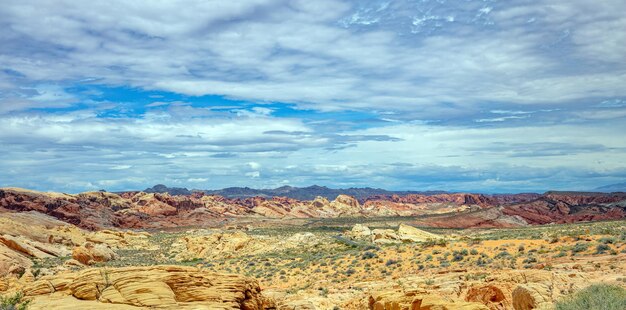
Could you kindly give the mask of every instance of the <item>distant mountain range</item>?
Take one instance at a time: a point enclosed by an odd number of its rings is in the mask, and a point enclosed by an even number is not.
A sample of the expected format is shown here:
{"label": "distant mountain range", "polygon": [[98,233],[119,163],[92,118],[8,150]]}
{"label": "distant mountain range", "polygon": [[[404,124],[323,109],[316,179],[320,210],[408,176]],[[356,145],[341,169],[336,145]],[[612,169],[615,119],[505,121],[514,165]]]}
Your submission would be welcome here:
{"label": "distant mountain range", "polygon": [[172,195],[189,195],[195,192],[201,192],[212,195],[218,195],[229,198],[242,198],[258,196],[263,197],[275,197],[273,196],[287,197],[300,200],[312,200],[318,196],[324,197],[330,200],[334,200],[338,195],[343,194],[352,196],[360,200],[373,196],[380,195],[405,195],[412,194],[433,195],[447,193],[444,191],[390,191],[382,189],[365,187],[363,188],[332,189],[327,187],[314,185],[307,187],[300,187],[284,186],[272,189],[255,189],[247,187],[232,187],[216,190],[200,190],[196,189],[190,190],[186,188],[170,187],[160,184],[144,190],[144,192],[151,193],[168,193]]}
{"label": "distant mountain range", "polygon": [[[332,200],[341,194],[352,196],[361,201],[369,197],[378,196],[386,196],[397,195],[402,196],[410,194],[433,195],[451,193],[444,191],[391,191],[383,189],[366,187],[362,188],[355,188],[335,189],[316,185],[305,187],[300,187],[284,186],[272,189],[257,189],[246,187],[230,187],[216,190],[190,189],[178,187],[169,187],[161,183],[150,188],[145,189],[144,192],[151,193],[168,193],[172,195],[190,195],[195,192],[201,192],[210,195],[219,195],[228,198],[245,198],[258,196],[261,197],[286,197],[301,200],[312,200],[319,196]],[[626,182],[603,186],[593,189],[592,192],[600,192],[604,193],[619,192],[626,192]],[[582,192],[570,192],[574,194],[584,193]]]}
{"label": "distant mountain range", "polygon": [[608,185],[599,187],[595,189],[594,190],[594,191],[603,192],[626,192],[626,182],[622,183],[612,184]]}

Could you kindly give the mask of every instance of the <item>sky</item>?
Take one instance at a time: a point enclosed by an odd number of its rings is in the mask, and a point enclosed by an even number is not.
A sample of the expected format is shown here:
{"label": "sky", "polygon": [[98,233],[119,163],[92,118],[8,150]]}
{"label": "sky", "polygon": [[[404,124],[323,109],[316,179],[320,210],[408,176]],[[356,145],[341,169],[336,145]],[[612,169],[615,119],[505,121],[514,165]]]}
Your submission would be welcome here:
{"label": "sky", "polygon": [[201,189],[246,186],[258,188],[321,185],[337,188],[369,186],[395,190],[441,190],[498,193],[555,190],[585,190],[626,181],[626,4],[623,0],[501,1],[490,0],[350,1],[331,0],[161,1],[19,1],[4,1],[0,9],[0,186],[14,186],[46,191],[77,192],[104,189],[112,191],[143,189],[156,184]]}

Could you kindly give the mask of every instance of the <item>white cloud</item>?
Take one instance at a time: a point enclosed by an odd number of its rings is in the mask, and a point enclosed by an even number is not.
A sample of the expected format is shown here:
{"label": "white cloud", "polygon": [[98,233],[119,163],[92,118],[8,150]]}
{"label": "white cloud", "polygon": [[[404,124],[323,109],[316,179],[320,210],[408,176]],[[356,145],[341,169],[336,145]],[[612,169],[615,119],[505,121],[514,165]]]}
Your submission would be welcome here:
{"label": "white cloud", "polygon": [[[341,1],[307,3],[300,1],[243,1],[235,3],[186,1],[145,6],[125,2],[103,5],[81,2],[46,5],[39,2],[23,2],[5,5],[2,16],[12,35],[11,39],[20,38],[21,44],[13,42],[0,58],[2,66],[19,72],[31,80],[63,81],[96,77],[100,82],[174,91],[192,95],[215,94],[256,101],[290,102],[323,110],[376,108],[386,105],[402,111],[456,101],[461,107],[478,105],[485,100],[536,104],[549,102],[558,103],[594,96],[624,95],[625,74],[614,74],[617,68],[625,69],[623,46],[625,18],[615,12],[625,5],[619,1],[593,6],[581,1],[570,1],[556,4],[539,2],[533,4],[513,2],[503,7],[467,5],[438,13],[443,21],[456,12],[492,16],[500,28],[487,28],[482,22],[470,20],[450,26],[454,31],[409,38],[410,28],[349,28],[338,25],[344,16],[353,16],[355,8]],[[552,32],[571,29],[574,51],[594,62],[611,62],[615,65],[608,71],[598,72],[559,47],[547,53],[541,49],[550,44]],[[396,5],[380,9],[380,5],[361,8],[374,18],[399,9]],[[527,23],[528,16],[536,16],[538,26],[529,29]],[[32,54],[26,45],[32,45],[49,53]],[[571,65],[580,70],[560,70]],[[394,11],[400,18],[404,12]]]}
{"label": "white cloud", "polygon": [[110,168],[112,170],[124,170],[132,168],[132,165],[117,165]]}
{"label": "white cloud", "polygon": [[[186,181],[214,186],[279,184],[285,179],[302,184],[320,181],[330,184],[401,185],[409,175],[401,171],[435,176],[437,169],[453,180],[453,170],[458,170],[475,186],[493,186],[491,181],[536,188],[540,182],[523,183],[524,169],[546,169],[557,166],[572,173],[563,178],[576,185],[577,169],[597,173],[604,168],[621,172],[624,155],[623,120],[626,116],[617,101],[626,96],[625,3],[621,1],[542,1],[472,2],[417,1],[389,2],[258,0],[242,1],[112,2],[42,1],[4,2],[0,18],[0,134],[0,176],[3,182],[16,182],[33,187],[96,189],[103,186],[119,189],[137,188],[147,182],[185,185]],[[146,104],[147,112],[133,116],[103,117],[98,113],[124,107],[118,102],[97,103],[76,95],[68,88],[90,84],[167,91],[191,96],[213,94],[272,107],[218,106],[199,108],[185,102],[168,102],[157,95]],[[323,115],[285,117],[275,106],[292,103],[297,109],[351,113],[355,111],[384,117],[388,122],[374,128],[363,121]],[[498,175],[500,169],[519,174],[519,178]],[[68,108],[69,112],[50,112],[41,108]],[[491,182],[478,181],[481,170]],[[602,172],[604,182],[614,177]],[[228,108],[234,113],[217,111]]]}
{"label": "white cloud", "polygon": [[248,162],[248,166],[252,169],[254,170],[258,170],[261,166],[259,163],[255,162]]}

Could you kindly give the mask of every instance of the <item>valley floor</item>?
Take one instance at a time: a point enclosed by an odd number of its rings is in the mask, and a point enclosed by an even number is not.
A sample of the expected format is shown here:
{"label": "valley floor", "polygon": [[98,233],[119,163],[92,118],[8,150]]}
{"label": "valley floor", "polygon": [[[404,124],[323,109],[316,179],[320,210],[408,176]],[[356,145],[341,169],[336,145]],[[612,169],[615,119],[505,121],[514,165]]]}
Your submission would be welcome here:
{"label": "valley floor", "polygon": [[[537,226],[506,229],[441,229],[410,226],[415,217],[267,220],[240,218],[220,221],[212,227],[190,227],[183,229],[141,232],[85,231],[35,212],[0,214],[0,232],[4,241],[0,243],[0,258],[11,271],[4,273],[0,288],[6,294],[22,291],[31,302],[28,306],[33,309],[72,307],[114,309],[166,305],[194,309],[238,308],[257,309],[389,309],[462,309],[551,309],[554,303],[594,283],[616,284],[626,288],[626,221],[617,221]],[[214,290],[204,294],[217,295],[208,299],[194,295],[202,284],[189,280],[187,273],[201,275]],[[95,286],[77,282],[80,277],[95,270]],[[166,284],[163,295],[151,287],[160,281]],[[127,286],[134,276],[137,283],[145,282],[145,286]],[[233,287],[240,288],[246,297],[239,298]],[[224,274],[232,274],[236,278],[221,280]],[[11,232],[21,234],[9,242]],[[114,293],[107,293],[110,286],[115,288]],[[7,263],[13,257],[13,266]]]}

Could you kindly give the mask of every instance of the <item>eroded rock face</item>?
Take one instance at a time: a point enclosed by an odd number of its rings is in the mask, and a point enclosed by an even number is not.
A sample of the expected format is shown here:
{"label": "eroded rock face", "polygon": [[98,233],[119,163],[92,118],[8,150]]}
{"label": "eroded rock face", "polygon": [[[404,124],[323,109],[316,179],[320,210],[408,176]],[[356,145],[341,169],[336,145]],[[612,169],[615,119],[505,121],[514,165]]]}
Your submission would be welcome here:
{"label": "eroded rock face", "polygon": [[237,231],[232,233],[214,233],[206,235],[190,236],[182,237],[175,246],[182,246],[180,253],[175,257],[179,260],[186,260],[198,258],[232,257],[234,254],[253,253],[263,249],[266,244],[255,240],[244,232]]}
{"label": "eroded rock face", "polygon": [[397,234],[394,230],[388,229],[374,229],[373,231],[372,229],[371,240],[373,243],[382,244],[398,243],[401,241],[400,240]]}
{"label": "eroded rock face", "polygon": [[101,268],[83,270],[81,272],[45,277],[24,288],[25,295],[36,299],[32,307],[36,309],[38,296],[45,298],[50,294],[61,294],[73,297],[64,299],[65,303],[75,309],[84,309],[96,307],[102,304],[119,305],[128,305],[138,307],[148,307],[190,309],[234,309],[261,310],[265,309],[264,302],[259,285],[255,280],[238,275],[210,273],[204,270],[192,267],[170,266],[152,266],[150,267]]}
{"label": "eroded rock face", "polygon": [[366,226],[361,224],[355,224],[350,231],[346,232],[346,236],[352,239],[359,239],[368,238],[371,236],[372,232],[369,227]]}
{"label": "eroded rock face", "polygon": [[188,235],[177,240],[173,245],[172,253],[177,261],[182,261],[202,258],[206,259],[235,257],[245,255],[251,255],[270,252],[276,252],[296,248],[309,247],[319,243],[319,238],[312,233],[308,232],[304,233],[297,233],[287,238],[251,236],[242,231],[226,232],[219,232],[204,230],[188,231]]}
{"label": "eroded rock face", "polygon": [[356,210],[360,208],[360,204],[359,204],[358,200],[353,197],[346,195],[340,195],[336,197],[336,199],[330,204],[340,209],[354,209]]}
{"label": "eroded rock face", "polygon": [[98,262],[106,262],[115,259],[117,256],[115,252],[111,248],[111,247],[105,244],[94,244],[87,242],[80,246],[75,248],[72,252],[72,258],[78,261],[83,264],[88,265],[92,265]]}
{"label": "eroded rock face", "polygon": [[435,240],[444,238],[442,236],[435,234],[404,224],[400,224],[398,230],[397,234],[399,239],[403,241],[416,242],[422,242],[430,239]]}
{"label": "eroded rock face", "polygon": [[407,294],[400,292],[391,291],[389,292],[380,292],[374,293],[370,295],[368,304],[370,310],[385,310],[389,309],[398,310],[420,310],[422,302],[422,298],[417,297],[413,294]]}
{"label": "eroded rock face", "polygon": [[63,257],[70,256],[73,250],[76,257],[84,263],[111,260],[113,250],[117,248],[139,248],[147,245],[147,238],[150,234],[144,233],[105,230],[94,232],[86,231],[77,227],[58,220],[50,216],[35,211],[18,213],[6,212],[0,213],[0,277],[4,276],[12,268],[29,269],[33,264],[31,259],[42,258]]}
{"label": "eroded rock face", "polygon": [[396,231],[389,229],[378,229],[370,230],[367,226],[360,224],[355,224],[351,230],[344,233],[345,236],[354,240],[362,239],[360,240],[369,239],[372,243],[383,244],[389,244],[405,242],[423,242],[429,240],[435,240],[444,238],[443,236],[431,233],[406,224],[400,224]]}
{"label": "eroded rock face", "polygon": [[506,307],[505,300],[506,302],[506,297],[500,288],[494,285],[486,285],[482,286],[471,287],[468,291],[464,300],[474,302],[479,302],[486,305],[491,309],[505,309]]}
{"label": "eroded rock face", "polygon": [[448,310],[488,310],[490,309],[481,303],[473,302],[455,301],[442,299],[441,297],[436,296],[422,292],[408,291],[410,292],[388,291],[383,291],[370,294],[368,306],[370,310],[429,310],[433,309]]}
{"label": "eroded rock face", "polygon": [[535,225],[539,224],[558,223],[570,223],[582,221],[593,221],[615,219],[626,217],[626,206],[613,203],[624,201],[626,198],[626,194],[595,194],[591,193],[587,194],[575,193],[548,193],[535,201],[515,204],[503,208],[503,214],[511,216],[517,216],[524,219],[527,223]]}
{"label": "eroded rock face", "polygon": [[[219,196],[196,193],[184,196],[173,196],[169,194],[134,192],[118,194],[102,192],[90,192],[73,195],[57,193],[45,193],[13,188],[2,188],[0,192],[0,210],[25,211],[37,211],[89,230],[117,227],[122,228],[157,228],[200,225],[212,219],[240,216],[261,216],[273,218],[323,218],[369,216],[408,216],[445,214],[447,216],[429,218],[420,223],[429,226],[456,228],[479,227],[509,227],[538,224],[615,219],[626,217],[626,207],[622,201],[626,200],[626,194],[562,193],[504,195],[456,194],[388,196],[370,197],[361,203],[353,197],[341,194],[331,201],[321,197],[308,201],[302,201],[286,197],[230,199]],[[467,213],[470,209],[477,212]]]}
{"label": "eroded rock face", "polygon": [[546,309],[551,309],[552,304],[550,295],[550,290],[547,285],[540,283],[528,283],[517,286],[512,293],[512,305],[515,310],[530,310],[535,309],[539,310]]}

